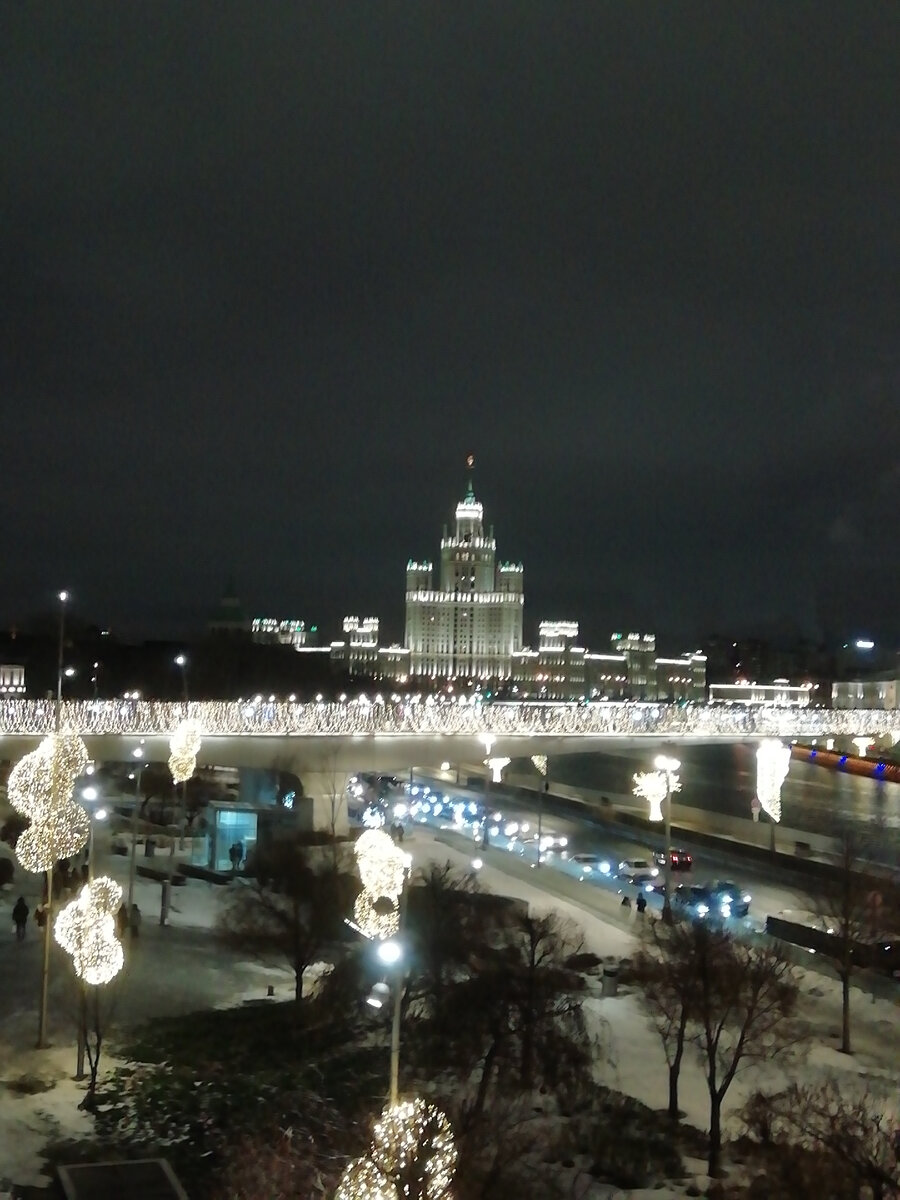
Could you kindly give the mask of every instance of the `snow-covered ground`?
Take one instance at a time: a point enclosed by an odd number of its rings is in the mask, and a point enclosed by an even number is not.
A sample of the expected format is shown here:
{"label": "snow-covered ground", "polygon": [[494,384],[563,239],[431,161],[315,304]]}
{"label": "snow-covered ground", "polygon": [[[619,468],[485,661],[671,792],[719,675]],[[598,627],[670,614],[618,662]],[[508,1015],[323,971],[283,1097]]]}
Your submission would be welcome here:
{"label": "snow-covered ground", "polygon": [[[828,1074],[838,1075],[845,1090],[870,1086],[884,1092],[886,1110],[896,1111],[900,1080],[900,1026],[897,1003],[853,993],[854,1057],[838,1053],[841,1011],[839,983],[810,970],[803,971],[800,1015],[810,1034],[809,1040],[787,1058],[749,1065],[738,1076],[725,1102],[725,1133],[736,1132],[735,1113],[756,1088],[782,1086],[792,1077],[814,1082]],[[19,1184],[44,1183],[42,1150],[50,1139],[90,1137],[91,1119],[76,1108],[85,1085],[73,1082],[74,1044],[45,1051],[26,1050],[0,1041],[0,1200],[11,1180]],[[637,945],[635,917],[623,911],[614,895],[598,898],[594,889],[588,906],[570,897],[556,898],[545,889],[552,881],[499,851],[478,852],[459,839],[446,839],[419,827],[404,846],[413,855],[414,867],[447,860],[468,871],[475,856],[483,859],[478,878],[490,890],[522,899],[537,911],[553,911],[575,922],[584,932],[585,947],[604,959],[617,960],[631,954]],[[589,996],[585,1007],[604,1048],[597,1064],[597,1079],[655,1108],[663,1108],[668,1097],[663,1049],[638,996],[624,988],[617,997]],[[215,999],[221,1008],[264,996],[270,983],[278,996],[288,995],[293,983],[286,971],[243,963]],[[198,930],[212,928],[223,888],[190,879],[185,886],[173,890],[172,924]],[[684,1183],[661,1189],[627,1191],[594,1183],[584,1200],[674,1200],[691,1187],[705,1188],[703,1163],[688,1162],[689,1176]],[[689,1122],[705,1130],[708,1108],[705,1085],[697,1060],[688,1053],[682,1072],[679,1100]],[[158,883],[137,879],[136,897],[147,921],[158,921],[160,890]],[[8,1085],[29,1074],[55,1084],[49,1091],[29,1096]],[[114,856],[103,866],[127,888],[128,860]]]}

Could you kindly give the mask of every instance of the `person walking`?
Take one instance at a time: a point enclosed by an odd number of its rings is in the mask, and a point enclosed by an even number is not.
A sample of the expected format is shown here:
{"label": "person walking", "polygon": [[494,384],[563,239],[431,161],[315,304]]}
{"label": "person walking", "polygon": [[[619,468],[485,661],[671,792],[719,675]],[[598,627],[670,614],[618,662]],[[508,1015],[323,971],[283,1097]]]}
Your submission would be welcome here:
{"label": "person walking", "polygon": [[35,919],[39,929],[43,930],[45,928],[47,919],[47,908],[46,901],[42,901],[42,903],[37,906],[35,912]]}
{"label": "person walking", "polygon": [[635,905],[639,917],[643,916],[647,907],[647,902],[643,893],[640,893],[637,898]]}
{"label": "person walking", "polygon": [[127,906],[123,901],[118,910],[116,916],[116,923],[117,933],[120,940],[124,939],[125,934],[129,926],[129,920]]}
{"label": "person walking", "polygon": [[12,911],[12,917],[15,928],[16,941],[24,941],[26,932],[26,926],[29,913],[29,908],[23,896],[20,895]]}
{"label": "person walking", "polygon": [[138,936],[142,919],[142,914],[137,904],[133,903],[131,907],[130,918],[129,922],[132,939],[136,939]]}

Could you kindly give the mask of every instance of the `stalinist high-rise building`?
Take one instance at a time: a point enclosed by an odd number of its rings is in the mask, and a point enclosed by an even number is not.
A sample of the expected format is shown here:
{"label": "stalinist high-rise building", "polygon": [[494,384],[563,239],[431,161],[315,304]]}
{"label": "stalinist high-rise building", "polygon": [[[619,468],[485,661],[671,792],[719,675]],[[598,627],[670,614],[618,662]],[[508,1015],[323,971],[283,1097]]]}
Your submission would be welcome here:
{"label": "stalinist high-rise building", "polygon": [[[495,561],[496,543],[492,526],[485,535],[482,504],[476,499],[470,473],[466,494],[456,507],[454,532],[450,533],[445,525],[442,538],[439,587],[434,587],[432,561],[407,563],[405,645],[409,650],[409,675],[455,678],[506,679],[512,674],[513,654],[522,648],[523,608],[523,565]],[[467,461],[470,472],[474,464],[471,455]]]}

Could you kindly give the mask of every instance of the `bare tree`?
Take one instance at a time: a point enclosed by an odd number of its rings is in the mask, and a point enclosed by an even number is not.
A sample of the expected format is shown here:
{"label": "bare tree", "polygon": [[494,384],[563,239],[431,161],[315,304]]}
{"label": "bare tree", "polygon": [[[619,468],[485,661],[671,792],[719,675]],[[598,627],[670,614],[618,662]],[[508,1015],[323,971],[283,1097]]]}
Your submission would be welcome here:
{"label": "bare tree", "polygon": [[790,1044],[791,1029],[786,1021],[794,1012],[798,991],[794,968],[777,942],[758,947],[734,940],[724,929],[696,921],[689,926],[692,937],[693,967],[696,977],[696,995],[691,1018],[694,1029],[693,1037],[703,1060],[710,1105],[708,1172],[712,1177],[719,1174],[721,1155],[721,1112],[723,1100],[740,1066],[748,1061],[771,1057]]}
{"label": "bare tree", "polygon": [[499,945],[485,948],[474,964],[469,980],[454,995],[453,1013],[468,1035],[480,1077],[472,1109],[482,1112],[493,1084],[513,1083],[517,1089],[530,1089],[539,1078],[553,1087],[578,1075],[591,1058],[583,1019],[580,978],[566,968],[565,961],[582,947],[580,931],[553,915],[515,914],[510,921]]}
{"label": "bare tree", "polygon": [[874,1200],[900,1196],[900,1144],[893,1119],[884,1116],[885,1101],[868,1088],[854,1097],[848,1097],[837,1080],[831,1079],[817,1086],[793,1084],[784,1091],[772,1094],[756,1093],[747,1104],[744,1117],[751,1130],[763,1141],[784,1141],[827,1155],[833,1180],[849,1171],[854,1196],[864,1187],[869,1189]]}
{"label": "bare tree", "polygon": [[454,978],[466,967],[473,951],[484,945],[485,922],[474,898],[479,889],[472,873],[458,870],[448,861],[442,864],[432,862],[414,873],[409,882],[405,926],[412,939],[415,970],[412,994],[426,1001],[431,1019],[439,1031],[442,1025],[447,997]]}
{"label": "bare tree", "polygon": [[883,909],[882,894],[887,884],[885,880],[873,875],[867,853],[871,838],[867,829],[845,821],[837,826],[834,833],[838,849],[833,869],[812,878],[805,891],[821,929],[831,936],[819,952],[833,963],[841,982],[842,994],[842,1017],[841,1052],[851,1055],[851,980],[856,970],[866,965],[866,949],[879,935]]}
{"label": "bare tree", "polygon": [[[78,979],[77,984],[78,999],[77,1022],[79,1051],[83,1050],[88,1066],[88,1087],[79,1107],[91,1112],[95,1107],[98,1078],[106,1030],[111,1019],[117,995],[115,982],[101,987],[88,985]],[[83,1065],[79,1057],[79,1068]]]}
{"label": "bare tree", "polygon": [[688,1039],[688,1027],[696,1005],[696,976],[694,958],[695,947],[693,930],[688,923],[669,924],[654,920],[647,925],[645,945],[634,958],[633,969],[636,983],[641,988],[663,1047],[668,1069],[668,1115],[674,1122],[680,1119],[678,1087],[684,1052]]}
{"label": "bare tree", "polygon": [[358,884],[352,876],[338,872],[329,864],[317,863],[310,848],[295,841],[276,842],[258,861],[256,878],[233,884],[217,924],[218,934],[225,943],[267,962],[286,961],[294,973],[296,1001],[303,999],[303,976],[306,969],[320,957],[325,948],[341,936]]}

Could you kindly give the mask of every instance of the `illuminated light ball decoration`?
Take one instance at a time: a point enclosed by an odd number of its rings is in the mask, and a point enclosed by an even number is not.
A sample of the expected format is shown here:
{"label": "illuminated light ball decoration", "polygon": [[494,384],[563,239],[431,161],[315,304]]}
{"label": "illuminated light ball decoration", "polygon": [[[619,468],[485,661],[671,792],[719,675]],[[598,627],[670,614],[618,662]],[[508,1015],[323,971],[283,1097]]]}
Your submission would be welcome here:
{"label": "illuminated light ball decoration", "polygon": [[348,1163],[335,1193],[334,1200],[400,1200],[400,1194],[392,1181],[384,1177],[372,1161],[367,1158],[358,1158]]}
{"label": "illuminated light ball decoration", "polygon": [[760,744],[756,752],[757,766],[757,796],[761,807],[775,823],[780,822],[782,810],[780,796],[782,785],[788,773],[791,756],[791,749],[776,739],[765,739]]}
{"label": "illuminated light ball decoration", "polygon": [[381,912],[377,906],[380,898],[373,901],[371,894],[364,890],[357,897],[354,904],[354,924],[371,940],[386,940],[396,935],[399,931],[399,907],[394,903],[390,909],[385,904]]}
{"label": "illuminated light ball decoration", "polygon": [[[648,772],[639,772],[634,775],[634,794],[647,800],[649,805],[648,820],[656,822],[662,821],[664,817],[662,806],[667,796],[667,780],[665,771],[656,770]],[[673,774],[672,779],[672,792],[680,790],[680,782]]]}
{"label": "illuminated light ball decoration", "polygon": [[185,719],[179,723],[170,738],[170,756],[168,763],[175,784],[185,782],[191,778],[196,767],[196,760],[200,750],[202,741],[202,730],[199,722],[193,719]]}
{"label": "illuminated light ball decoration", "polygon": [[458,1157],[450,1121],[440,1109],[419,1097],[387,1108],[375,1125],[369,1156],[382,1175],[394,1181],[401,1197],[416,1196],[426,1200],[445,1200],[448,1196]]}
{"label": "illuminated light ball decoration", "polygon": [[380,830],[368,829],[361,834],[354,847],[363,888],[354,905],[354,922],[365,936],[375,940],[383,940],[394,935],[399,930],[399,899],[405,883],[407,867],[406,857],[396,846],[389,835]]}
{"label": "illuminated light ball decoration", "polygon": [[72,800],[75,781],[85,770],[90,762],[84,741],[73,733],[53,733],[44,738],[36,750],[24,756],[11,770],[8,781],[8,799],[13,808],[30,820],[31,824],[18,839],[16,850],[17,858],[26,870],[37,873],[51,870],[60,859],[71,857],[87,843],[90,826],[87,812]]}
{"label": "illuminated light ball decoration", "polygon": [[116,935],[115,915],[122,899],[122,888],[109,877],[98,877],[84,886],[76,899],[61,910],[54,924],[54,933],[57,943],[72,956],[75,972],[85,983],[96,986],[108,983],[121,971],[124,960],[123,948]]}

